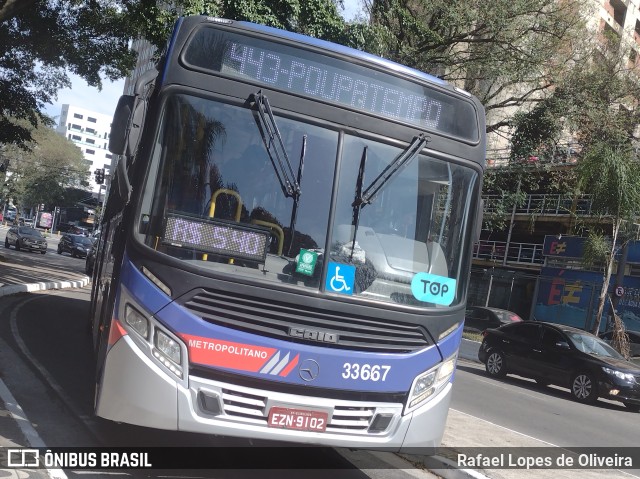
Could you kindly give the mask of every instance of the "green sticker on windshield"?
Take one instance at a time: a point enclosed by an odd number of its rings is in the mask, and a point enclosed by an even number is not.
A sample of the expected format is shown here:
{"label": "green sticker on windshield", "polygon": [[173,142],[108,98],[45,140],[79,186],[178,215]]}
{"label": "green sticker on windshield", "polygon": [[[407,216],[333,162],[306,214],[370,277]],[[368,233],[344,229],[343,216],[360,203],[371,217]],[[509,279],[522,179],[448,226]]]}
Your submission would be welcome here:
{"label": "green sticker on windshield", "polygon": [[296,272],[307,275],[312,276],[314,272],[317,260],[318,255],[316,252],[307,250],[305,249],[301,249],[297,259]]}

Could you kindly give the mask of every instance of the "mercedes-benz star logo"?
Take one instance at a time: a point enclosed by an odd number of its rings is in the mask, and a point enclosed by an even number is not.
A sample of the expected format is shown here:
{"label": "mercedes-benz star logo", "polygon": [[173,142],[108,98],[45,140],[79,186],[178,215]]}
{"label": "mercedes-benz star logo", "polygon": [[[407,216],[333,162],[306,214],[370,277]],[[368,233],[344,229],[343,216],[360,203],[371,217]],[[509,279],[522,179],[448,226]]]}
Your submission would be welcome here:
{"label": "mercedes-benz star logo", "polygon": [[315,360],[309,359],[305,359],[301,364],[299,368],[299,374],[302,380],[309,382],[314,380],[318,377],[319,373],[319,364]]}

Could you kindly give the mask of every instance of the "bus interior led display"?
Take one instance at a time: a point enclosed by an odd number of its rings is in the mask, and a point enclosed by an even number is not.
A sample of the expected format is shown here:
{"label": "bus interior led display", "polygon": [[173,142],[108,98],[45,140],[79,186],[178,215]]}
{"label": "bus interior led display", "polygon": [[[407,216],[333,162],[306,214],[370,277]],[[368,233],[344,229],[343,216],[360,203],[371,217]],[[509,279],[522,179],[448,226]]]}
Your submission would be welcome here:
{"label": "bus interior led display", "polygon": [[270,231],[262,227],[212,219],[193,218],[187,216],[171,213],[167,215],[163,239],[163,243],[179,247],[187,247],[205,253],[211,253],[236,258],[240,258],[264,263],[270,242]]}

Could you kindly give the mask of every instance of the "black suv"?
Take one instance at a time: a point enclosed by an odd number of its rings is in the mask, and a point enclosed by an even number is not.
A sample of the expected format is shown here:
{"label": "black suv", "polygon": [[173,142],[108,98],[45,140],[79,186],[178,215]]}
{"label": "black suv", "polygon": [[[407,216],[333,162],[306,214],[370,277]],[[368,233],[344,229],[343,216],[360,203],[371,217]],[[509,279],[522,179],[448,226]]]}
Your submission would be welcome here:
{"label": "black suv", "polygon": [[32,227],[22,226],[13,226],[7,232],[5,240],[5,247],[8,248],[12,245],[15,246],[16,250],[27,249],[29,250],[40,251],[41,254],[45,254],[47,249],[47,241],[42,235],[40,231]]}
{"label": "black suv", "polygon": [[70,253],[72,257],[79,257],[83,258],[86,257],[93,244],[91,239],[83,235],[70,234],[66,234],[62,236],[58,245],[57,252],[59,254],[66,252]]}

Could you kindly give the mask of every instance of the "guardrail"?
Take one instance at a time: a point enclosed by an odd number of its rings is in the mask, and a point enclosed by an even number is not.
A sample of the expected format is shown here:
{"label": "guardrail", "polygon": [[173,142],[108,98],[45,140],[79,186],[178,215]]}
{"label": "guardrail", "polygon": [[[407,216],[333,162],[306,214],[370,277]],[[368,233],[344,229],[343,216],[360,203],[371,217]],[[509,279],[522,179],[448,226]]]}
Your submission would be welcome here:
{"label": "guardrail", "polygon": [[[592,195],[584,195],[538,194],[529,194],[526,198],[524,203],[516,207],[516,214],[541,215],[555,215],[560,216],[565,215],[592,216]],[[491,213],[497,211],[497,205],[505,200],[502,195],[482,195],[485,203],[484,210],[485,213]]]}
{"label": "guardrail", "polygon": [[511,242],[507,249],[507,243],[503,241],[494,241],[482,240],[474,245],[473,256],[474,259],[492,261],[498,264],[503,264],[506,256],[506,263],[512,263],[538,265],[544,264],[543,249],[543,244],[529,243],[521,243]]}

